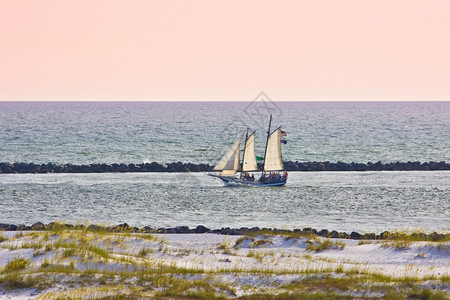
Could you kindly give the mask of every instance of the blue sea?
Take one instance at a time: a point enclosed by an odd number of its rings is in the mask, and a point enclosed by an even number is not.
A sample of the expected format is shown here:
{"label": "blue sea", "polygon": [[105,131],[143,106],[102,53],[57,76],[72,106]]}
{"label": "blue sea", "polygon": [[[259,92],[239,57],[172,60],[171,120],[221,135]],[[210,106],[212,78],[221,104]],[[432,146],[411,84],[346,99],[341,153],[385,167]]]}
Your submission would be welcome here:
{"label": "blue sea", "polygon": [[[287,144],[283,146],[283,159],[295,161],[365,162],[450,161],[450,102],[277,102],[258,100],[251,102],[0,102],[0,162],[66,163],[79,164],[99,163],[186,162],[215,164],[245,129],[256,130],[256,154],[262,157],[270,112],[273,116],[273,128],[280,126],[287,132]],[[73,174],[0,174],[0,223],[27,224],[56,221],[117,224],[125,222],[131,225],[159,227],[185,225],[189,226],[204,225],[213,228],[251,226],[286,228],[312,228],[347,231],[379,231],[398,228],[423,228],[427,230],[449,230],[450,171],[403,172],[329,172],[311,173],[291,172],[287,186],[280,188],[224,187],[220,181],[205,174],[149,173]]]}

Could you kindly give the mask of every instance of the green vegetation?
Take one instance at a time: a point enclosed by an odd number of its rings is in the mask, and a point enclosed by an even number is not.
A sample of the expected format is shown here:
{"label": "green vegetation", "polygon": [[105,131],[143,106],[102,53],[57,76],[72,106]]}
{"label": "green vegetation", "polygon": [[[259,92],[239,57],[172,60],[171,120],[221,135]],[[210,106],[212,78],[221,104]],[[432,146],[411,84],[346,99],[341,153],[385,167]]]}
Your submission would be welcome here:
{"label": "green vegetation", "polygon": [[262,239],[260,240],[255,241],[249,246],[252,247],[257,247],[265,245],[272,244],[272,241],[264,239]]}
{"label": "green vegetation", "polygon": [[337,249],[341,250],[345,248],[345,244],[341,242],[334,242],[329,239],[325,239],[321,240],[315,240],[313,241],[309,240],[307,241],[306,250],[313,252],[320,252],[329,249]]}
{"label": "green vegetation", "polygon": [[[429,233],[422,229],[413,229],[407,228],[402,230],[394,230],[391,232],[384,232],[377,235],[373,233],[365,233],[360,236],[360,240],[398,240],[414,242],[417,241],[440,242],[450,242],[450,235],[448,229],[442,233],[433,232]],[[244,239],[249,237],[262,236],[283,236],[287,238],[304,238],[313,239],[319,236],[318,232],[311,230],[302,230],[304,231],[296,230],[293,231],[289,230],[269,230],[265,229],[263,230],[255,231],[244,234]],[[336,232],[333,236],[332,231],[322,237],[335,237],[343,239],[347,239],[351,236],[343,232]]]}
{"label": "green vegetation", "polygon": [[264,257],[264,254],[259,251],[256,251],[252,250],[247,253],[247,257],[249,257],[254,258],[260,262],[262,262]]}
{"label": "green vegetation", "polygon": [[222,250],[229,251],[231,247],[232,243],[230,240],[226,239],[218,246],[218,248],[216,249]]}
{"label": "green vegetation", "polygon": [[251,242],[253,242],[255,240],[254,237],[246,235],[243,236],[237,239],[233,247],[236,248],[237,248],[241,247],[244,242],[244,241],[249,240]]}
{"label": "green vegetation", "polygon": [[250,237],[263,236],[267,237],[272,236],[283,236],[287,238],[311,238],[316,237],[316,233],[315,235],[312,231],[301,231],[279,230],[268,230],[264,229],[264,230],[255,231],[251,232],[245,234],[244,237]]}
{"label": "green vegetation", "polygon": [[30,260],[22,258],[18,258],[8,262],[3,272],[6,273],[12,272],[27,268],[29,266],[30,262]]}
{"label": "green vegetation", "polygon": [[412,242],[407,240],[395,240],[389,241],[391,240],[386,240],[381,243],[381,245],[382,247],[387,248],[394,248],[399,250],[403,250],[407,249],[411,246]]}
{"label": "green vegetation", "polygon": [[[223,299],[227,298],[248,299],[343,299],[363,298],[371,294],[375,298],[398,299],[446,299],[448,295],[445,290],[449,283],[449,276],[421,275],[414,273],[415,265],[408,266],[409,275],[391,276],[376,272],[363,264],[334,260],[315,253],[331,249],[342,250],[346,244],[341,241],[317,237],[313,235],[283,235],[284,241],[293,240],[296,251],[285,250],[279,251],[272,247],[277,240],[271,235],[251,235],[238,238],[228,238],[206,249],[178,248],[150,234],[123,232],[114,233],[103,229],[68,228],[54,224],[48,231],[30,232],[14,238],[14,243],[6,239],[0,242],[0,248],[7,249],[14,258],[0,269],[0,286],[8,291],[34,287],[41,292],[39,299],[85,298],[90,299],[136,299],[141,298],[174,299]],[[380,246],[400,248],[411,247],[413,241],[391,240],[379,241]],[[423,247],[439,246],[444,249],[449,246],[443,242],[428,242]],[[246,285],[241,283],[250,276],[258,285]],[[418,260],[425,257],[426,249],[419,249]],[[19,256],[25,251],[31,257],[33,261]],[[213,266],[218,261],[222,262]]]}
{"label": "green vegetation", "polygon": [[146,257],[147,255],[148,254],[152,252],[151,250],[144,247],[139,251],[138,256],[141,257]]}
{"label": "green vegetation", "polygon": [[358,245],[363,245],[370,244],[374,243],[372,241],[364,240],[359,240]]}
{"label": "green vegetation", "polygon": [[442,233],[440,234],[435,232],[426,234],[423,230],[418,229],[412,230],[407,229],[403,230],[399,230],[384,234],[384,239],[399,241],[407,241],[411,242],[418,241],[441,242],[450,242],[450,234],[446,233]]}

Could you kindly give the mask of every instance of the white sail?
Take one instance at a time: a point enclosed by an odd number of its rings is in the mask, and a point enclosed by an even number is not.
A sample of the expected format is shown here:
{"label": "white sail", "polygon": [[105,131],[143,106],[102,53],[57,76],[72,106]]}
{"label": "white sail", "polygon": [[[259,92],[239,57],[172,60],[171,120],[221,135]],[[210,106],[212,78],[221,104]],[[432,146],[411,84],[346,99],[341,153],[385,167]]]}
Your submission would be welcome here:
{"label": "white sail", "polygon": [[281,128],[276,129],[269,137],[267,142],[266,153],[264,161],[264,171],[279,171],[284,169],[282,158],[281,147]]}
{"label": "white sail", "polygon": [[214,170],[223,171],[221,175],[231,175],[236,173],[236,171],[240,170],[239,157],[240,159],[241,138],[239,138],[222,158],[219,162],[213,169]]}
{"label": "white sail", "polygon": [[245,172],[250,171],[254,171],[258,170],[257,162],[255,154],[254,146],[255,138],[255,133],[252,133],[247,139],[245,144],[245,148],[242,167],[242,171]]}

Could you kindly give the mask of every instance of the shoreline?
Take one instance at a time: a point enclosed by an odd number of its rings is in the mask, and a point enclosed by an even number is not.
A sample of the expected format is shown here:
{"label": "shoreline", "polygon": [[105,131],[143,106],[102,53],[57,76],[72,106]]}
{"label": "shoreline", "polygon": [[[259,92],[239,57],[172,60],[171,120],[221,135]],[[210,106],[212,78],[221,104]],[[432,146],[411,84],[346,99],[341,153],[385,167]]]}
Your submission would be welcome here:
{"label": "shoreline", "polygon": [[288,229],[266,228],[254,227],[250,228],[246,227],[236,228],[225,227],[218,229],[211,229],[201,225],[191,228],[187,226],[167,227],[153,228],[149,226],[137,227],[131,226],[126,223],[120,224],[113,226],[108,226],[93,224],[75,224],[77,225],[55,222],[46,223],[38,222],[31,225],[19,225],[0,223],[0,232],[5,231],[41,231],[64,230],[83,230],[95,232],[95,231],[115,233],[136,233],[159,234],[213,234],[231,236],[258,235],[274,235],[297,236],[313,236],[336,239],[363,240],[381,240],[405,238],[409,238],[422,241],[446,241],[450,239],[450,233],[437,232],[435,231],[427,233],[420,231],[392,231],[384,231],[380,233],[361,233],[354,231],[348,233],[325,229],[318,230],[310,227],[306,227],[302,229]]}
{"label": "shoreline", "polygon": [[[0,162],[0,174],[12,174],[17,173],[21,174],[28,173],[98,173],[151,172],[211,172],[214,166],[202,163],[198,164],[177,162],[163,164],[155,162],[136,164],[115,163],[111,164],[105,163],[94,163],[85,165],[69,164],[57,164],[51,163],[43,164],[16,162],[12,163],[8,162]],[[311,162],[285,161],[284,166],[286,171],[314,172],[327,171],[437,171],[450,170],[450,164],[444,161],[438,162],[433,161],[427,162],[397,162],[385,163],[379,162],[357,163],[331,162],[327,161],[323,162]],[[261,170],[262,165],[258,164]]]}

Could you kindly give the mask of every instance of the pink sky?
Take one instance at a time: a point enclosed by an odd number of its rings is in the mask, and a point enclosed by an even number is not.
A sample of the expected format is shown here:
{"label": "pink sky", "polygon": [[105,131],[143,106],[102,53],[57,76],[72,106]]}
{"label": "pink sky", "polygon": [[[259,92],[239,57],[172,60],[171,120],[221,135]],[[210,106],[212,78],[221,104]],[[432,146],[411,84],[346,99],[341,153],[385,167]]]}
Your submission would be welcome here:
{"label": "pink sky", "polygon": [[450,100],[450,1],[383,0],[369,1],[361,0],[257,1],[169,0],[154,1],[80,0],[76,1],[54,0],[0,0],[0,100],[249,100],[253,100],[262,90],[273,99],[310,101],[323,100]]}

